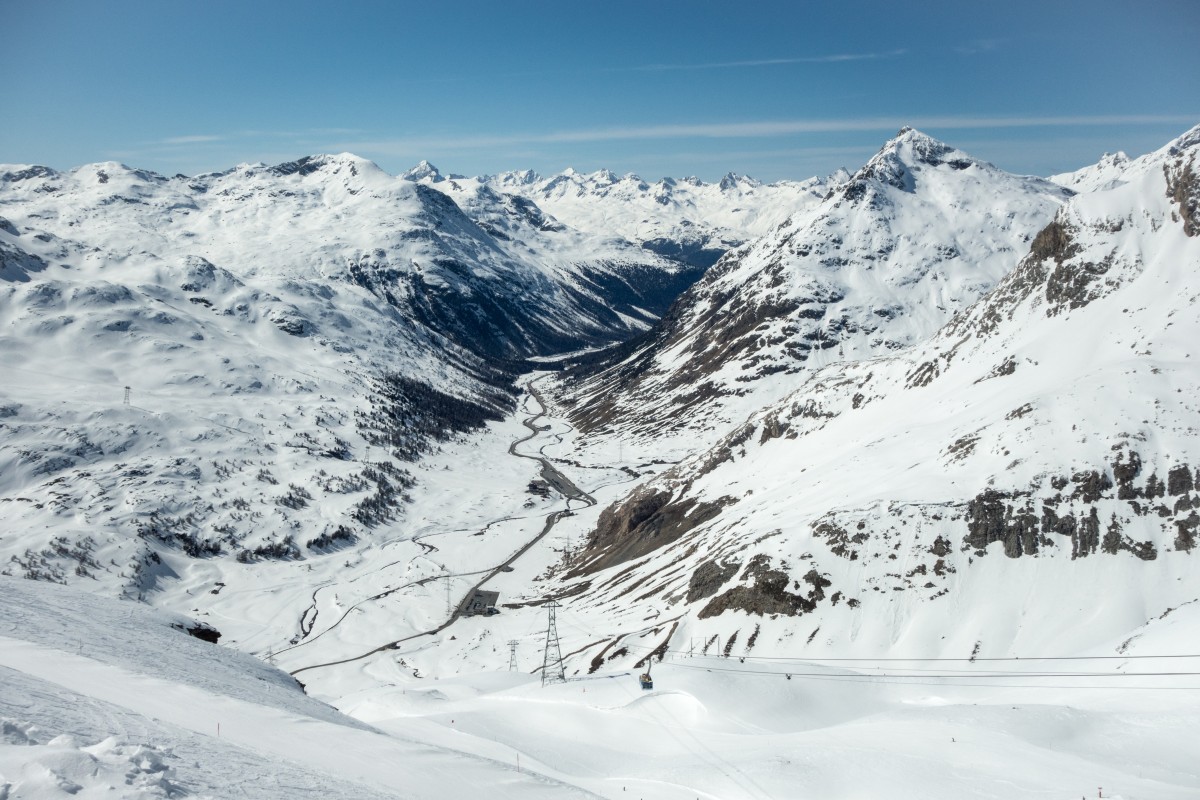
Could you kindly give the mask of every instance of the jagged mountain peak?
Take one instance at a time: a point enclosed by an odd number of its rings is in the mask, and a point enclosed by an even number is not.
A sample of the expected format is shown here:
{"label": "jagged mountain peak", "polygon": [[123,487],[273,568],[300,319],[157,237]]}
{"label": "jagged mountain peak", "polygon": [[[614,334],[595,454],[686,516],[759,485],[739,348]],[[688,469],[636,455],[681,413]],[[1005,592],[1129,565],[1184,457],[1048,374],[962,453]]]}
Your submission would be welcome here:
{"label": "jagged mountain peak", "polygon": [[619,178],[610,170],[605,168],[596,171],[587,176],[591,181],[609,184],[618,182]]}
{"label": "jagged mountain peak", "polygon": [[911,127],[904,127],[878,151],[847,183],[847,190],[852,198],[863,190],[862,182],[873,179],[889,186],[911,192],[915,186],[914,172],[929,167],[945,167],[955,170],[964,170],[976,165],[992,169],[991,165],[975,159],[966,153]]}
{"label": "jagged mountain peak", "polygon": [[428,179],[431,182],[439,182],[445,179],[437,167],[432,164],[427,160],[422,159],[417,165],[402,173],[399,177],[415,182]]}
{"label": "jagged mountain peak", "polygon": [[495,175],[483,175],[478,178],[481,182],[494,184],[501,187],[514,186],[518,187],[532,185],[542,180],[541,175],[532,169],[503,172]]}
{"label": "jagged mountain peak", "polygon": [[1098,163],[1102,165],[1115,166],[1119,166],[1124,165],[1130,162],[1129,156],[1123,151],[1117,151],[1114,153],[1104,153],[1101,157]]}
{"label": "jagged mountain peak", "polygon": [[[888,188],[908,193],[916,192],[923,181],[934,180],[956,184],[962,182],[995,181],[1023,187],[1027,190],[1053,190],[1063,199],[1075,193],[1072,188],[1052,188],[1052,182],[1064,187],[1072,187],[1069,182],[1014,175],[913,128],[904,128],[895,136],[886,142],[870,160],[847,180],[840,184],[840,196],[851,201],[865,200],[870,206],[877,206],[881,203],[880,190]],[[961,179],[949,177],[957,173],[967,177]],[[961,191],[962,187],[946,191]]]}
{"label": "jagged mountain peak", "polygon": [[386,176],[385,172],[372,161],[348,152],[336,154],[316,154],[302,157],[294,161],[286,162],[269,167],[265,170],[279,177],[294,175],[306,176],[319,171],[334,174],[345,171],[355,176],[364,173]]}
{"label": "jagged mountain peak", "polygon": [[724,192],[730,191],[740,188],[753,188],[761,184],[758,181],[748,176],[739,175],[731,171],[725,174],[719,182],[718,187]]}
{"label": "jagged mountain peak", "polygon": [[1078,192],[1106,191],[1119,187],[1149,171],[1156,172],[1200,149],[1200,125],[1197,125],[1169,142],[1160,149],[1137,158],[1132,159],[1122,151],[1103,154],[1097,162],[1074,171],[1050,176],[1050,180]]}
{"label": "jagged mountain peak", "polygon": [[0,183],[14,183],[39,178],[50,178],[57,177],[60,173],[49,167],[38,165],[16,164],[2,164],[0,168]]}
{"label": "jagged mountain peak", "polygon": [[1187,150],[1194,149],[1200,146],[1200,124],[1199,123],[1168,144],[1165,149],[1169,155],[1175,156]]}

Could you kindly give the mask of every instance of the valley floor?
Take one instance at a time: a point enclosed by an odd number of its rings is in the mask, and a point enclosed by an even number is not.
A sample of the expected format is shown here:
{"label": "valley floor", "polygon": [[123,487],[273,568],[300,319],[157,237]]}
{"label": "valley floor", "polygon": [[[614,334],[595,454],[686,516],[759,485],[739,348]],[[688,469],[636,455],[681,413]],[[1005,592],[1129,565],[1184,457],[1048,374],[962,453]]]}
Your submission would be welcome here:
{"label": "valley floor", "polygon": [[[1200,794],[1200,677],[1178,676],[1136,681],[1065,677],[979,681],[940,678],[948,669],[929,663],[929,678],[891,678],[876,664],[842,668],[790,659],[741,660],[674,651],[652,666],[656,689],[640,690],[632,660],[590,667],[572,654],[620,634],[649,648],[659,642],[671,612],[634,601],[618,616],[564,597],[556,619],[569,680],[543,687],[539,674],[546,646],[546,596],[602,509],[663,464],[623,463],[621,450],[605,463],[577,462],[574,430],[563,420],[546,417],[537,396],[526,394],[516,415],[465,441],[451,443],[419,465],[420,482],[404,522],[369,543],[308,560],[231,565],[217,560],[168,559],[179,576],[152,603],[210,623],[224,633],[222,644],[257,656],[296,676],[310,694],[366,725],[358,727],[279,704],[280,686],[234,692],[181,671],[165,672],[154,653],[102,651],[102,626],[63,629],[57,645],[22,634],[38,625],[34,600],[0,632],[0,788],[0,798],[65,796],[90,797],[376,797],[588,797],[682,800],[686,798],[1065,798],[1193,798]],[[500,593],[496,616],[462,616],[457,608],[479,586]],[[1184,614],[1175,623],[1200,634],[1200,616]],[[543,479],[553,487],[545,495],[529,492],[530,482]],[[1044,672],[1076,672],[1078,662]]]}

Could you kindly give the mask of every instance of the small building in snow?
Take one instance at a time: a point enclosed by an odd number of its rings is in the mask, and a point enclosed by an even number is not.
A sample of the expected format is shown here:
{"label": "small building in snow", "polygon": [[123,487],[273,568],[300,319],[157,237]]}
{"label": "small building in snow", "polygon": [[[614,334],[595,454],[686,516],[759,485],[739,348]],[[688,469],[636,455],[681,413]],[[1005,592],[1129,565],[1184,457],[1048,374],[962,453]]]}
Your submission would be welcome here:
{"label": "small building in snow", "polygon": [[496,606],[499,595],[499,591],[475,590],[471,596],[464,603],[461,609],[462,616],[472,616],[476,614],[490,615],[498,613]]}

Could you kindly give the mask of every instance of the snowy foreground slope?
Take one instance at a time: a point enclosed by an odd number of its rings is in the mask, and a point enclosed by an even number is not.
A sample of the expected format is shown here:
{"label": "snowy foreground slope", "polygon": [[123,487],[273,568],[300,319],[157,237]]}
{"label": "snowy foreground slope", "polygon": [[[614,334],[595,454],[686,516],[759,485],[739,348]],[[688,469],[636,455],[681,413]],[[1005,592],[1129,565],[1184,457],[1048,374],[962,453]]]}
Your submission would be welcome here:
{"label": "snowy foreground slope", "polygon": [[798,387],[807,371],[834,361],[850,361],[890,352],[919,342],[984,293],[1009,271],[1070,192],[1045,180],[1011,175],[912,129],[904,129],[852,177],[832,189],[823,200],[786,218],[766,235],[728,254],[673,305],[671,311],[645,336],[620,350],[598,369],[591,365],[583,386],[568,378],[561,394],[571,402],[571,418],[587,432],[606,432],[668,455],[711,442],[732,424]]}
{"label": "snowy foreground slope", "polygon": [[587,797],[586,793],[534,772],[519,773],[507,764],[414,740],[396,732],[386,735],[307,697],[293,678],[249,656],[190,637],[181,630],[190,622],[128,602],[101,599],[75,589],[0,577],[6,607],[0,629],[0,796],[9,798],[94,797],[304,798],[465,797],[483,786],[498,797]]}

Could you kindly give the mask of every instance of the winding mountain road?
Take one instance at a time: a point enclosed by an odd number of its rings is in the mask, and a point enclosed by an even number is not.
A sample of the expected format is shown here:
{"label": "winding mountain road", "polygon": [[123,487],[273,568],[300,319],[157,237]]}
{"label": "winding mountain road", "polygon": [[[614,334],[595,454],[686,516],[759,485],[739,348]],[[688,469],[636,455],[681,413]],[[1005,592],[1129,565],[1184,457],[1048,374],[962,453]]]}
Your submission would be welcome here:
{"label": "winding mountain road", "polygon": [[[313,641],[331,630],[347,617],[352,610],[363,603],[376,601],[402,589],[452,577],[482,576],[479,581],[470,586],[449,617],[436,627],[383,644],[362,654],[344,659],[301,667],[290,672],[294,676],[306,671],[358,661],[380,652],[397,649],[402,643],[426,636],[433,636],[447,629],[462,617],[462,610],[474,593],[520,558],[543,539],[563,517],[572,515],[571,502],[580,502],[580,508],[596,505],[595,499],[580,488],[541,454],[531,455],[517,451],[519,446],[534,439],[549,429],[536,424],[546,413],[545,403],[531,380],[526,385],[529,396],[537,402],[540,410],[523,421],[523,425],[531,431],[528,435],[511,443],[507,451],[512,456],[536,461],[541,465],[541,478],[565,498],[567,507],[550,513],[538,534],[529,540],[502,563],[489,569],[465,573],[431,576],[378,594],[357,603],[349,609],[332,625],[313,637],[280,651],[285,652]],[[495,524],[518,518],[507,517],[487,523],[485,530]]]}

